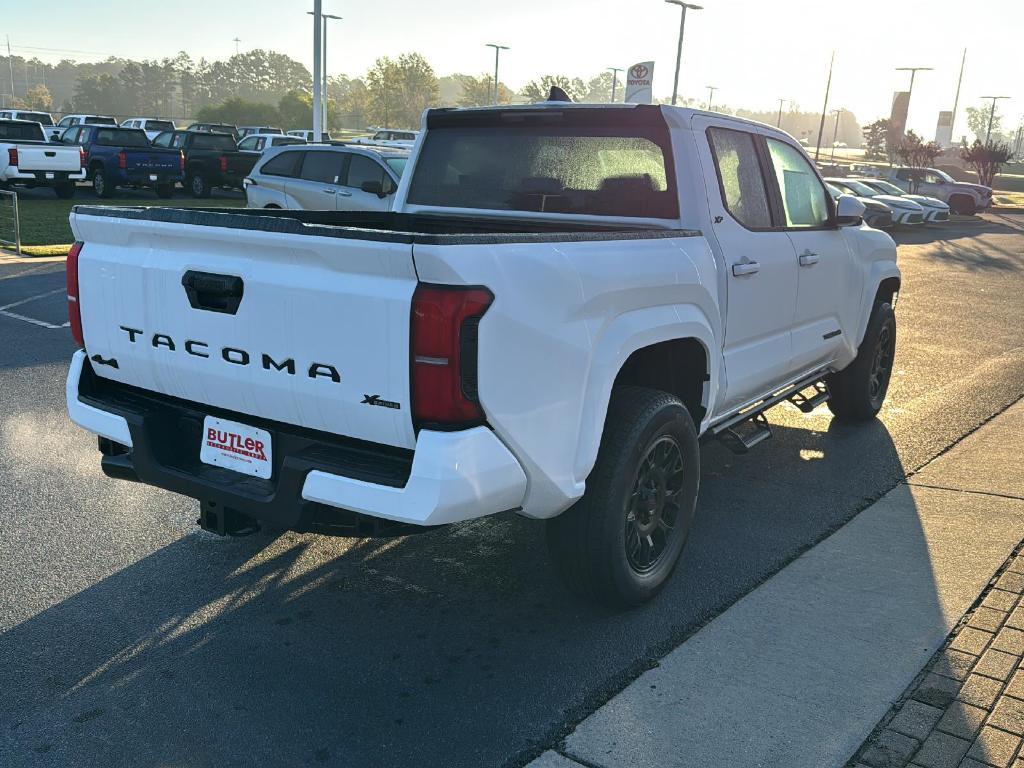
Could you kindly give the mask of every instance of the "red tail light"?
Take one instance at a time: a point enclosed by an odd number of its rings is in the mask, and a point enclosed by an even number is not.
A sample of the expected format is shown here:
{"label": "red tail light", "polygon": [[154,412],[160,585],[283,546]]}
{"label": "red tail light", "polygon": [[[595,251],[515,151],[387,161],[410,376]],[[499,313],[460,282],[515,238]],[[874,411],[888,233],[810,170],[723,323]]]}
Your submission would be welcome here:
{"label": "red tail light", "polygon": [[79,146],[80,162],[80,169],[85,169],[86,165],[86,155],[84,147]]}
{"label": "red tail light", "polygon": [[493,295],[485,288],[469,288],[420,284],[413,295],[411,318],[411,362],[412,416],[417,424],[443,425],[449,427],[465,427],[482,421],[484,416],[477,397],[477,328],[480,319],[493,301]]}
{"label": "red tail light", "polygon": [[183,151],[179,151],[179,172],[183,174],[185,169],[185,160],[184,156]]}
{"label": "red tail light", "polygon": [[83,242],[75,242],[70,249],[67,257],[66,266],[67,294],[70,329],[74,340],[80,346],[84,347],[84,340],[81,317],[81,310],[79,298],[79,272],[78,268],[79,256],[83,246]]}
{"label": "red tail light", "polygon": [[127,165],[127,158],[126,151],[122,150],[118,154],[118,165],[119,169],[126,169]]}
{"label": "red tail light", "polygon": [[222,155],[219,159],[220,171],[225,173],[228,169],[228,158]]}
{"label": "red tail light", "polygon": [[8,161],[10,166],[18,167],[18,152],[17,148],[8,148]]}

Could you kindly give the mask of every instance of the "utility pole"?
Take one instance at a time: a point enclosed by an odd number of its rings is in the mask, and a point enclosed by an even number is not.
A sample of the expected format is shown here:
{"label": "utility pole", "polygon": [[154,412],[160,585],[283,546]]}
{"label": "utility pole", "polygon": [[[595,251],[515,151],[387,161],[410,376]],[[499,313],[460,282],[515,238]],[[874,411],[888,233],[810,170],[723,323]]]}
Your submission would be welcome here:
{"label": "utility pole", "polygon": [[708,85],[706,87],[709,92],[708,104],[707,109],[710,112],[712,108],[714,92],[719,89],[717,87]]}
{"label": "utility pole", "polygon": [[[328,90],[327,41],[327,20],[343,20],[340,16],[324,13],[322,13],[323,25],[322,47],[323,67],[322,78],[321,103],[322,130],[326,132],[327,127]],[[314,15],[313,12],[307,12],[308,15]]]}
{"label": "utility pole", "polygon": [[685,2],[682,0],[664,0],[669,4],[678,5],[681,9],[680,25],[677,49],[677,59],[676,63],[671,104],[676,105],[677,101],[679,76],[680,72],[682,48],[684,33],[686,13],[688,9],[693,10],[703,10],[702,6],[697,5]]}
{"label": "utility pole", "polygon": [[496,106],[499,102],[499,61],[500,51],[511,49],[507,46],[492,43],[490,44],[485,44],[485,47],[492,47],[495,51],[495,69],[494,73],[493,102]]}
{"label": "utility pole", "polygon": [[323,63],[322,50],[322,0],[314,0],[313,21],[313,97],[312,102],[313,116],[313,138],[315,143],[321,142],[323,121],[322,110],[322,67]]}
{"label": "utility pole", "polygon": [[833,51],[831,56],[826,88],[825,97],[820,121],[815,154],[815,163],[817,163],[819,158],[820,148],[827,108],[829,96],[834,63],[835,52]]}
{"label": "utility pole", "polygon": [[13,62],[9,37],[8,34],[6,38],[7,44],[8,60],[9,66],[12,104],[14,97],[14,83]]}
{"label": "utility pole", "polygon": [[611,98],[611,102],[614,103],[616,102],[617,81],[617,74],[624,71],[624,69],[612,67],[607,68],[613,73],[613,80]]}
{"label": "utility pole", "polygon": [[963,52],[961,65],[951,118],[950,127],[950,140],[954,141],[953,127],[955,123],[957,112],[964,70],[967,49],[965,48]]}
{"label": "utility pole", "polygon": [[840,114],[845,110],[841,108],[830,111],[835,115],[834,132],[832,145],[831,160],[834,164],[835,156],[835,152],[837,140],[838,126]]}
{"label": "utility pole", "polygon": [[779,103],[779,107],[777,121],[777,127],[781,127],[781,122],[783,107],[784,103],[789,100],[782,98],[778,99]]}
{"label": "utility pole", "polygon": [[240,52],[239,45],[241,41],[241,39],[236,36],[236,37],[232,39],[236,46],[236,57]]}
{"label": "utility pole", "polygon": [[983,96],[982,99],[991,99],[992,101],[986,136],[985,145],[988,146],[994,119],[994,115],[996,104],[998,100],[1011,98],[1008,96]]}

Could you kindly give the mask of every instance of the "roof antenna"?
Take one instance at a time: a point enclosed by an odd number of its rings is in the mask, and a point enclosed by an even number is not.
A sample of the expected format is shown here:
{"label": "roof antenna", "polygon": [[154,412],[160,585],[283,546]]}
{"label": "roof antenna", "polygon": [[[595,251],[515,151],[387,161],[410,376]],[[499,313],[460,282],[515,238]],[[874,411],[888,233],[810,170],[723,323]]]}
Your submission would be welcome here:
{"label": "roof antenna", "polygon": [[564,90],[557,86],[551,86],[547,102],[572,102],[572,100]]}

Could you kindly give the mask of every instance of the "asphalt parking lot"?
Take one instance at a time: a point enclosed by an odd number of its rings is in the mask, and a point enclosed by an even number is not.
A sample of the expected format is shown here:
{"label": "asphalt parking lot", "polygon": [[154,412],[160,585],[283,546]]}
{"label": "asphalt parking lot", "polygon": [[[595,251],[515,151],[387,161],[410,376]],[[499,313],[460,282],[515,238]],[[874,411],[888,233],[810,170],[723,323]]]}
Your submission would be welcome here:
{"label": "asphalt parking lot", "polygon": [[541,525],[509,514],[396,540],[346,540],[288,533],[223,539],[197,530],[195,502],[171,494],[102,477],[93,439],[68,423],[63,407],[65,371],[73,346],[66,329],[62,262],[0,259],[0,658],[0,765],[173,766],[518,766],[535,756],[670,649],[921,466],[1024,395],[1024,215],[988,217],[897,233],[904,284],[897,311],[900,333],[895,376],[880,420],[858,428],[833,423],[824,407],[807,417],[787,405],[770,413],[776,438],[745,457],[735,457],[716,444],[705,445],[698,523],[676,577],[657,601],[636,611],[616,614],[579,604],[562,589],[547,561]]}

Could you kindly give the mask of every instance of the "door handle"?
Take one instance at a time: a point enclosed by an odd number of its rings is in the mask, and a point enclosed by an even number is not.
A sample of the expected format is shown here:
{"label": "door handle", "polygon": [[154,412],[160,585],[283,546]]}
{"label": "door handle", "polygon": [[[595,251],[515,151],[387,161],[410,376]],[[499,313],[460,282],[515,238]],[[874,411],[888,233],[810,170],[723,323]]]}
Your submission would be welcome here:
{"label": "door handle", "polygon": [[758,273],[760,268],[759,262],[743,262],[732,264],[732,271],[733,275],[738,277],[752,275]]}
{"label": "door handle", "polygon": [[334,193],[338,196],[345,197],[351,197],[352,193],[349,191],[343,191],[339,190]]}
{"label": "door handle", "polygon": [[805,250],[799,257],[799,264],[802,266],[810,266],[816,264],[821,260],[818,254],[806,249]]}

